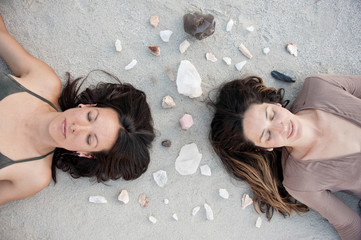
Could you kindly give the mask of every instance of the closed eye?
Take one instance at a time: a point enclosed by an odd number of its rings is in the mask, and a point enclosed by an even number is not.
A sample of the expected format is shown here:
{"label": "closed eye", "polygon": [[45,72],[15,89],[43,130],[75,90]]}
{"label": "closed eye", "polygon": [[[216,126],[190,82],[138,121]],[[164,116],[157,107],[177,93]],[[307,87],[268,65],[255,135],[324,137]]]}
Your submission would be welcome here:
{"label": "closed eye", "polygon": [[270,141],[271,139],[271,131],[268,131],[268,136],[267,141]]}
{"label": "closed eye", "polygon": [[87,144],[90,145],[91,145],[91,135],[88,135],[87,138]]}

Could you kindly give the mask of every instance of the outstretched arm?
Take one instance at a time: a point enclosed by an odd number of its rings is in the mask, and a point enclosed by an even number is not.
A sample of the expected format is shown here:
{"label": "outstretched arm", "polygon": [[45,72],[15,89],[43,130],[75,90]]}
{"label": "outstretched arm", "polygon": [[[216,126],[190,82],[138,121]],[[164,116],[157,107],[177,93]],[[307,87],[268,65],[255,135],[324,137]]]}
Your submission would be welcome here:
{"label": "outstretched arm", "polygon": [[311,208],[318,212],[330,222],[334,227],[336,229],[342,240],[350,240],[361,239],[361,218],[358,214],[345,204],[332,193],[328,191],[314,192],[303,192],[293,191],[287,188],[288,192],[299,201],[305,204]]}

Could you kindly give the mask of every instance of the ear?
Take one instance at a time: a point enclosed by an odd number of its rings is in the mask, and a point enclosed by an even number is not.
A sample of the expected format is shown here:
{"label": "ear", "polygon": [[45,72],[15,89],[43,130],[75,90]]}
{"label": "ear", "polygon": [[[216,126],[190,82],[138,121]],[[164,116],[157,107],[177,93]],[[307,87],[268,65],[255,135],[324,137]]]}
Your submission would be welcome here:
{"label": "ear", "polygon": [[275,103],[275,105],[279,106],[283,106],[279,103]]}
{"label": "ear", "polygon": [[93,156],[89,153],[81,152],[77,152],[78,156],[81,157],[89,158],[93,158]]}
{"label": "ear", "polygon": [[94,107],[98,104],[79,104],[78,106],[79,108],[88,107]]}

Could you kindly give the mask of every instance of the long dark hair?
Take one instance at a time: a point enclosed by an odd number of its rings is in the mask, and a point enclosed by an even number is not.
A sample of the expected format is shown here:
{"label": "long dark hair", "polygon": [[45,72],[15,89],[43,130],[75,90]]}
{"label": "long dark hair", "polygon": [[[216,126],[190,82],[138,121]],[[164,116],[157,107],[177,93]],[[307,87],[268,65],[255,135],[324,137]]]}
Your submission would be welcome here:
{"label": "long dark hair", "polygon": [[279,103],[284,107],[290,102],[287,100],[283,100],[284,93],[284,89],[269,88],[263,85],[263,80],[259,77],[253,75],[242,80],[234,80],[223,85],[220,90],[216,101],[209,104],[215,108],[214,118],[211,123],[210,140],[212,146],[220,158],[226,169],[229,173],[237,179],[246,181],[250,186],[253,193],[254,205],[256,211],[260,210],[262,213],[266,213],[267,219],[271,219],[275,210],[285,216],[290,215],[293,209],[296,213],[309,211],[307,206],[295,201],[286,190],[282,184],[283,176],[281,162],[281,149],[276,149],[272,152],[258,147],[244,137],[243,123],[244,115],[251,104],[274,103]]}
{"label": "long dark hair", "polygon": [[106,181],[110,179],[115,180],[121,178],[128,180],[136,179],[146,171],[150,160],[149,148],[155,136],[153,126],[153,122],[149,106],[146,101],[146,97],[145,93],[135,88],[130,84],[122,83],[118,78],[111,74],[101,70],[94,71],[100,71],[106,74],[118,83],[99,83],[95,86],[91,86],[79,93],[81,86],[88,77],[90,73],[85,78],[81,77],[74,79],[67,72],[67,82],[59,98],[59,106],[64,111],[70,108],[76,107],[80,104],[96,104],[97,107],[110,108],[116,111],[118,115],[120,125],[123,126],[119,130],[116,142],[112,148],[106,152],[93,152],[91,158],[79,157],[77,153],[60,148],[55,149],[52,165],[52,177],[56,183],[56,167],[70,174],[73,178],[86,177],[95,177],[98,182]]}

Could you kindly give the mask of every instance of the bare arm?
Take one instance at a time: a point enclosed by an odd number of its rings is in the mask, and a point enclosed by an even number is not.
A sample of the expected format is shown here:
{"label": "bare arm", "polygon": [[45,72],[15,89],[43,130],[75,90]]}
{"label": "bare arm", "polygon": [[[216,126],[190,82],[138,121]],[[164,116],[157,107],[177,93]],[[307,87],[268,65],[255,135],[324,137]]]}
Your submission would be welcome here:
{"label": "bare arm", "polygon": [[332,193],[327,191],[315,192],[303,192],[293,191],[287,188],[288,192],[299,201],[305,204],[311,208],[318,212],[332,224],[342,239],[343,240],[350,240],[361,239],[361,218],[358,214],[345,204]]}

